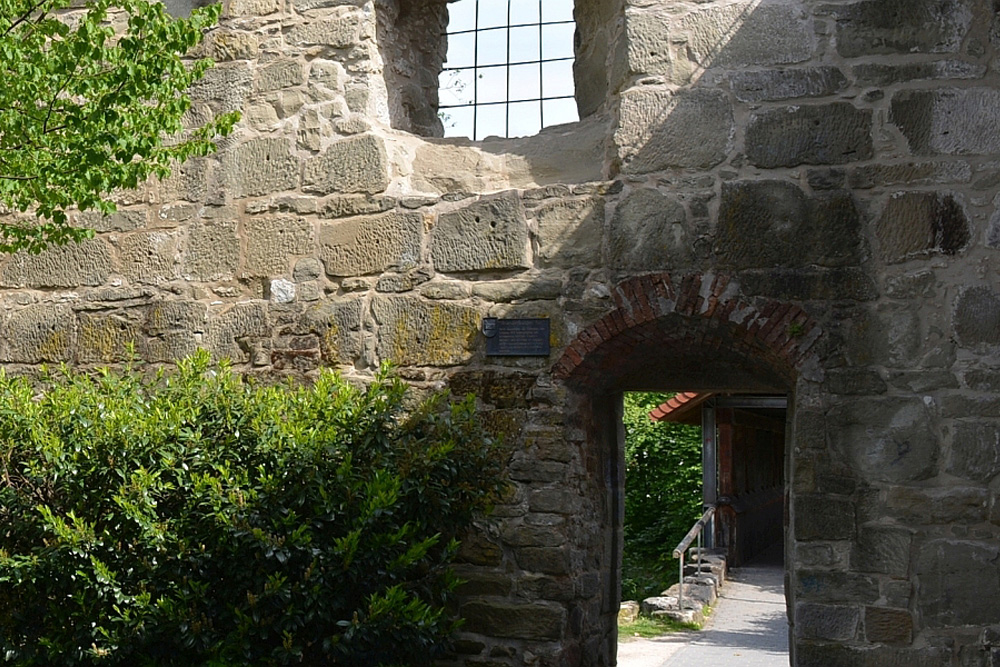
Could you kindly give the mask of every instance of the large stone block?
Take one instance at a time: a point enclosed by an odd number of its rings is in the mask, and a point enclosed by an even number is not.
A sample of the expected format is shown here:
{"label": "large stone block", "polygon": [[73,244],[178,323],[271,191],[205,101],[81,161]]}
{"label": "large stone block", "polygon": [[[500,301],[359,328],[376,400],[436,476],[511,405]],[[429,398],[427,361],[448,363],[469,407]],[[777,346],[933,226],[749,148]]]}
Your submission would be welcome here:
{"label": "large stone block", "polygon": [[860,620],[860,610],[857,606],[829,605],[813,603],[803,603],[795,606],[795,635],[800,638],[836,641],[848,641],[854,639],[857,633]]}
{"label": "large stone block", "polygon": [[604,219],[604,198],[587,199],[566,199],[546,203],[536,209],[534,213],[538,228],[539,255],[543,265],[562,268],[595,267],[600,264]]}
{"label": "large stone block", "polygon": [[745,149],[748,159],[757,166],[765,168],[792,167],[804,164],[841,164],[869,159],[874,155],[872,137],[872,111],[859,109],[847,102],[836,102],[824,105],[806,105],[762,110],[752,114],[746,126]]}
{"label": "large stone block", "polygon": [[685,208],[675,198],[664,195],[657,190],[643,188],[632,191],[621,200],[616,208],[608,230],[608,261],[613,268],[644,270],[666,270],[688,265],[692,259],[691,240],[688,233]]}
{"label": "large stone block", "polygon": [[828,543],[815,542],[813,543],[796,543],[795,552],[795,563],[800,567],[807,568],[832,568],[841,567],[848,561],[841,546]]}
{"label": "large stone block", "polygon": [[[579,595],[574,588],[574,582],[571,577],[559,576],[544,576],[529,575],[519,578],[517,588],[518,596],[531,600],[570,601]],[[635,609],[638,614],[638,604]]]}
{"label": "large stone block", "polygon": [[255,88],[259,93],[268,92],[296,86],[303,84],[305,80],[305,76],[302,63],[296,60],[286,59],[280,59],[266,64],[258,69],[255,82]]}
{"label": "large stone block", "polygon": [[804,641],[798,643],[796,649],[796,667],[940,667],[951,664],[952,651],[949,647],[925,646],[910,648],[864,645],[852,645],[837,643]]}
{"label": "large stone block", "polygon": [[328,147],[322,155],[311,159],[306,163],[304,175],[304,189],[322,194],[345,193],[376,193],[384,191],[389,185],[388,159],[383,140],[375,135],[365,134],[335,142]]}
{"label": "large stone block", "polygon": [[862,253],[861,218],[853,199],[845,190],[810,198],[797,185],[782,181],[738,181],[723,183],[715,250],[722,264],[744,268],[807,267],[813,266],[838,267],[860,264]]}
{"label": "large stone block", "polygon": [[227,278],[236,273],[239,264],[240,246],[236,222],[232,220],[218,219],[216,220],[201,220],[189,226],[186,247],[183,254],[182,269],[183,275],[190,280],[207,281]]}
{"label": "large stone block", "polygon": [[909,186],[966,183],[972,180],[972,169],[967,162],[944,161],[936,162],[927,161],[898,164],[873,164],[860,166],[852,170],[849,176],[848,185],[854,189],[864,189],[891,186]]}
{"label": "large stone block", "polygon": [[565,536],[559,531],[553,530],[551,526],[537,526],[511,523],[502,529],[501,534],[505,544],[516,547],[539,547],[550,548],[562,546],[566,541]]}
{"label": "large stone block", "polygon": [[470,370],[453,374],[449,380],[450,391],[457,396],[463,396],[471,393],[476,395],[477,399],[498,409],[527,409],[530,404],[530,394],[537,378],[531,374],[511,373],[503,373],[492,371]]}
{"label": "large stone block", "polygon": [[83,364],[96,363],[107,364],[131,359],[130,345],[135,345],[138,350],[140,335],[140,323],[134,318],[98,313],[80,313],[78,326],[76,361]]}
{"label": "large stone block", "polygon": [[849,267],[841,269],[779,269],[746,271],[741,274],[741,282],[745,295],[766,296],[781,300],[804,301],[814,300],[833,301],[869,301],[878,297],[878,288],[871,276],[860,268]]}
{"label": "large stone block", "polygon": [[822,540],[841,540],[853,538],[855,531],[855,507],[851,500],[824,495],[799,494],[794,500],[794,515],[795,537],[799,541]]}
{"label": "large stone block", "polygon": [[358,43],[361,22],[359,18],[359,9],[350,7],[342,7],[320,18],[312,19],[286,29],[285,38],[287,43],[296,46],[304,46],[319,45],[337,48],[346,48]]}
{"label": "large stone block", "polygon": [[973,524],[987,520],[987,507],[989,500],[989,491],[982,487],[965,487],[961,486],[924,488],[908,486],[891,487],[886,493],[885,510],[886,514],[910,525],[934,525],[956,523]]}
{"label": "large stone block", "polygon": [[724,91],[697,89],[678,92],[658,87],[638,87],[622,92],[618,127],[614,136],[623,172],[638,174],[674,168],[709,168],[723,161],[731,147],[735,126],[732,106]]}
{"label": "large stone block", "polygon": [[[180,200],[192,202],[206,203],[217,198],[218,190],[218,183],[213,177],[209,159],[205,158],[193,158],[179,165],[173,165],[171,175],[156,184],[158,201],[165,203]],[[160,217],[164,220],[177,220],[177,211],[189,211],[190,207],[179,206],[161,209]],[[146,226],[144,222],[135,228]]]}
{"label": "large stone block", "polygon": [[258,55],[260,44],[258,35],[240,30],[229,30],[219,27],[206,34],[205,43],[211,56],[218,62],[253,59]]}
{"label": "large stone block", "polygon": [[911,614],[908,610],[869,606],[865,608],[864,623],[865,640],[876,643],[909,645],[912,639],[913,629],[913,619]]}
{"label": "large stone block", "polygon": [[851,554],[851,568],[856,571],[886,574],[895,577],[906,577],[909,571],[910,547],[912,540],[911,533],[907,529],[893,526],[865,525],[859,529]]}
{"label": "large stone block", "polygon": [[906,139],[912,152],[918,155],[992,155],[1000,152],[1000,91],[986,88],[940,89],[931,91],[905,90],[894,94],[891,103],[890,121],[899,127]]}
{"label": "large stone block", "polygon": [[793,587],[797,598],[803,601],[814,601],[826,603],[873,603],[880,598],[878,577],[842,571],[814,570],[798,569],[794,575]]}
{"label": "large stone block", "polygon": [[210,320],[205,338],[206,348],[217,358],[227,358],[237,363],[249,360],[250,341],[270,336],[270,322],[265,302],[244,302],[235,305]]}
{"label": "large stone block", "polygon": [[232,0],[227,4],[226,18],[236,18],[259,17],[274,13],[280,9],[282,4],[281,0]]}
{"label": "large stone block", "polygon": [[457,562],[473,565],[491,567],[499,566],[503,559],[503,549],[493,540],[474,529],[469,533],[463,536],[456,559]]}
{"label": "large stone block", "polygon": [[921,335],[922,324],[920,316],[912,306],[883,306],[878,313],[862,309],[852,312],[841,312],[838,319],[832,323],[828,331],[838,347],[838,351],[853,366],[878,365],[911,369],[923,350],[925,340]]}
{"label": "large stone block", "polygon": [[626,32],[629,68],[633,74],[649,74],[665,76],[669,82],[679,84],[688,83],[702,70],[715,67],[738,68],[796,63],[807,60],[813,52],[814,38],[809,19],[800,8],[788,4],[742,0],[734,3],[705,6],[666,20],[661,6],[629,11],[626,15]]}
{"label": "large stone block", "polygon": [[76,336],[76,321],[72,309],[66,305],[39,304],[13,311],[3,324],[2,333],[4,360],[9,362],[34,364],[38,363],[72,361]]}
{"label": "large stone block", "polygon": [[870,86],[885,86],[919,80],[940,79],[968,79],[982,77],[986,72],[986,65],[957,60],[940,60],[931,62],[896,65],[877,63],[863,63],[852,68],[859,84]]}
{"label": "large stone block", "polygon": [[534,603],[524,604],[495,601],[475,601],[464,604],[460,609],[460,615],[465,621],[464,630],[499,637],[532,640],[561,640],[566,614],[565,608],[560,605],[546,605]]}
{"label": "large stone block", "polygon": [[299,183],[299,159],[292,154],[292,144],[288,140],[279,138],[256,138],[227,150],[222,157],[223,180],[226,185],[227,194],[235,199],[251,196],[257,196],[295,189]]}
{"label": "large stone block", "polygon": [[504,597],[510,594],[512,587],[511,577],[502,573],[492,572],[478,568],[456,568],[456,573],[461,579],[462,583],[457,587],[455,592],[461,597],[500,596]]}
{"label": "large stone block", "polygon": [[568,467],[563,463],[552,461],[539,461],[531,458],[512,461],[508,466],[510,477],[513,481],[548,483],[565,481],[568,477]]}
{"label": "large stone block", "polygon": [[875,370],[847,368],[843,369],[830,370],[827,374],[824,386],[831,394],[865,396],[884,394],[887,390],[887,384]]}
{"label": "large stone block", "polygon": [[414,186],[421,191],[442,193],[455,192],[482,192],[502,189],[508,181],[505,172],[505,163],[501,157],[463,145],[440,144],[427,142],[419,145],[416,149],[413,162],[414,178]]}
{"label": "large stone block", "polygon": [[313,225],[309,220],[297,216],[287,215],[250,217],[243,226],[246,243],[244,270],[250,276],[265,277],[288,274],[294,256],[314,253],[316,246]]}
{"label": "large stone block", "polygon": [[309,76],[308,80],[310,84],[316,84],[330,90],[340,90],[346,78],[346,73],[342,64],[334,60],[315,59],[310,62],[309,72]]}
{"label": "large stone block", "polygon": [[570,575],[569,550],[564,547],[522,547],[515,550],[515,558],[519,567],[528,572],[558,575]]}
{"label": "large stone block", "polygon": [[484,198],[453,212],[442,214],[434,230],[431,245],[431,256],[435,269],[440,272],[470,271],[525,268],[529,266],[527,253],[528,239],[528,229],[521,204],[516,196],[505,194],[499,196]]}
{"label": "large stone block", "polygon": [[916,562],[917,606],[923,620],[930,627],[992,624],[1000,617],[1000,570],[997,566],[1000,551],[995,543],[940,539],[928,542],[921,549]]}
{"label": "large stone block", "polygon": [[37,255],[21,252],[7,258],[0,269],[0,284],[5,287],[65,288],[102,285],[115,268],[111,248],[103,239],[95,238],[80,242],[50,248]]}
{"label": "large stone block", "polygon": [[180,236],[176,231],[153,231],[139,232],[123,237],[119,243],[119,255],[121,266],[121,272],[133,282],[155,284],[174,279],[179,275]]}
{"label": "large stone block", "polygon": [[972,13],[969,0],[864,0],[836,8],[836,42],[839,53],[847,58],[880,54],[932,53],[953,53],[959,50],[972,22]]}
{"label": "large stone block", "polygon": [[814,67],[802,69],[755,70],[737,72],[731,75],[730,84],[738,100],[750,103],[812,97],[827,97],[843,91],[848,85],[847,79],[838,67]]}
{"label": "large stone block", "polygon": [[189,356],[200,347],[199,342],[192,333],[185,331],[178,331],[164,334],[156,337],[143,339],[139,346],[139,354],[141,358],[150,363],[171,363]]}
{"label": "large stone block", "polygon": [[950,451],[947,461],[946,472],[969,481],[987,483],[1000,473],[1000,422],[995,420],[985,421],[962,421],[954,423]]}
{"label": "large stone block", "polygon": [[[97,232],[118,231],[129,231],[146,227],[148,213],[146,209],[120,209],[114,213],[107,215],[92,210],[79,213],[76,219],[77,226],[93,229]],[[177,166],[174,170],[175,172],[181,167]]]}
{"label": "large stone block", "polygon": [[955,305],[953,317],[953,326],[960,346],[973,349],[986,348],[1000,345],[1000,294],[986,286],[964,288],[960,293]]}
{"label": "large stone block", "polygon": [[249,64],[245,63],[227,63],[209,69],[201,80],[196,82],[189,88],[188,92],[192,100],[210,103],[216,113],[226,113],[242,109],[252,88],[253,72]]}
{"label": "large stone block", "polygon": [[562,281],[556,278],[537,278],[533,280],[519,280],[485,281],[473,283],[472,294],[495,303],[507,303],[515,301],[546,299],[556,299],[562,294]]}
{"label": "large stone block", "polygon": [[207,309],[205,304],[193,301],[165,301],[154,302],[148,307],[142,327],[143,332],[151,336],[163,336],[170,333],[181,332],[189,332],[200,333],[205,331],[207,320]]}
{"label": "large stone block", "polygon": [[379,358],[406,366],[445,366],[463,363],[469,359],[479,337],[480,314],[477,309],[455,303],[437,302],[428,302],[416,297],[392,297],[378,297],[373,301],[372,310],[379,328],[376,349]]}
{"label": "large stone block", "polygon": [[828,416],[830,443],[861,479],[872,481],[906,482],[926,479],[935,475],[939,451],[938,439],[933,430],[927,406],[919,398],[881,397],[855,401],[832,409]]}
{"label": "large stone block", "polygon": [[319,210],[321,217],[333,219],[386,212],[396,207],[398,202],[396,198],[382,195],[358,194],[349,194],[326,198]]}
{"label": "large stone block", "polygon": [[882,257],[888,263],[900,262],[919,254],[938,253],[953,255],[965,248],[970,240],[970,222],[962,204],[952,194],[925,192],[900,192],[889,198],[876,225],[875,231]]}
{"label": "large stone block", "polygon": [[994,212],[989,221],[986,233],[986,246],[996,249],[1000,248],[1000,195],[996,195],[993,203],[995,208]]}
{"label": "large stone block", "polygon": [[304,321],[308,330],[318,335],[320,340],[320,348],[323,360],[329,364],[345,364],[352,363],[360,357],[362,350],[362,339],[363,299],[354,298],[346,300],[321,302],[305,312]]}
{"label": "large stone block", "polygon": [[332,276],[353,276],[376,273],[391,269],[404,270],[416,266],[420,260],[423,221],[422,214],[391,212],[383,215],[358,217],[330,223],[321,223],[319,234],[320,257],[324,264],[326,273]]}

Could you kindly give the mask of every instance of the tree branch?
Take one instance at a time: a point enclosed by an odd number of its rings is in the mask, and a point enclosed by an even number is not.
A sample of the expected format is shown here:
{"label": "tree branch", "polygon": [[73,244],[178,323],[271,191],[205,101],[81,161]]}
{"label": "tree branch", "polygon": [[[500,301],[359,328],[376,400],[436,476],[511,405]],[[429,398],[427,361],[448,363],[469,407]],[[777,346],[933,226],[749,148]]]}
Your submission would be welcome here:
{"label": "tree branch", "polygon": [[[48,0],[40,0],[36,4],[29,9],[10,25],[2,34],[2,36],[7,36],[19,25],[29,20],[32,14],[40,9]],[[44,11],[40,18],[44,18],[45,14]]]}

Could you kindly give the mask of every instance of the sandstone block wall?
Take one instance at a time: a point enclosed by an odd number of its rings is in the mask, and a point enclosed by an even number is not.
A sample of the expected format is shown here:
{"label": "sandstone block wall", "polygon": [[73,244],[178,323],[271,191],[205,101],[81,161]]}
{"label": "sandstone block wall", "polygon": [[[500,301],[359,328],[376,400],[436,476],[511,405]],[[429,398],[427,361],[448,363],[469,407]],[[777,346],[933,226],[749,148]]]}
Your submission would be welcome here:
{"label": "sandstone block wall", "polygon": [[[203,47],[219,64],[194,91],[193,118],[239,107],[245,118],[216,155],[185,163],[169,180],[119,195],[121,210],[110,218],[78,217],[100,233],[84,244],[0,260],[0,362],[18,373],[52,361],[88,366],[120,362],[134,343],[141,359],[163,365],[201,346],[253,373],[308,375],[328,365],[362,380],[388,358],[418,387],[477,392],[493,428],[510,439],[516,493],[462,550],[464,628],[455,661],[467,665],[614,665],[621,513],[620,390],[777,390],[789,393],[787,588],[795,665],[990,665],[1000,622],[1000,261],[1000,101],[997,11],[988,0],[578,0],[577,91],[583,120],[527,139],[439,140],[433,77],[443,57],[444,4],[435,0],[229,0],[223,21]],[[553,353],[549,358],[488,358],[478,324],[485,317],[550,317]]]}

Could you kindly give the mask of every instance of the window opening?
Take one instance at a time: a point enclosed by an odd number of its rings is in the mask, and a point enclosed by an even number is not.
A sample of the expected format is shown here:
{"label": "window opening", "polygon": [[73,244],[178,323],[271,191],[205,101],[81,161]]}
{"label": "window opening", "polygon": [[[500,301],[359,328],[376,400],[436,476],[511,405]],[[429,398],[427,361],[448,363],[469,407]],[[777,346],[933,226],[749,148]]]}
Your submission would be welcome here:
{"label": "window opening", "polygon": [[449,5],[448,52],[439,80],[439,112],[446,136],[464,136],[478,140],[490,135],[513,137],[535,134],[543,127],[579,120],[573,84],[574,40],[573,0],[459,0]]}

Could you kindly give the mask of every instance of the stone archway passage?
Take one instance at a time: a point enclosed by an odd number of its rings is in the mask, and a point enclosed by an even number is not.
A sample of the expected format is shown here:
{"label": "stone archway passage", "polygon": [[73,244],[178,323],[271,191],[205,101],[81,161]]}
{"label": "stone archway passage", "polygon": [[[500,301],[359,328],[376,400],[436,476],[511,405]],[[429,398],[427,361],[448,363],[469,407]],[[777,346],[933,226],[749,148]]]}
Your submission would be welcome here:
{"label": "stone archway passage", "polygon": [[[720,273],[697,273],[674,276],[668,272],[631,278],[617,285],[613,291],[616,308],[581,332],[567,347],[553,369],[555,376],[570,383],[596,386],[605,382],[593,375],[605,376],[638,346],[657,343],[657,333],[666,333],[671,328],[677,330],[668,338],[676,346],[715,349],[723,356],[728,350],[757,357],[787,382],[792,381],[811,359],[811,353],[823,332],[816,321],[797,305],[766,298],[748,298],[741,295],[737,284],[729,275]],[[669,327],[682,319],[685,324]],[[666,327],[650,326],[668,322]],[[624,375],[620,370],[612,375]],[[693,386],[685,389],[701,389]]]}
{"label": "stone archway passage", "polygon": [[630,278],[613,288],[616,308],[580,332],[554,367],[554,374],[569,390],[567,422],[588,472],[581,484],[581,493],[597,519],[598,527],[579,524],[571,540],[588,546],[587,565],[579,575],[598,579],[600,593],[582,615],[578,633],[583,655],[582,665],[614,665],[617,631],[616,619],[620,590],[624,483],[623,458],[624,434],[621,425],[621,392],[639,390],[765,392],[788,395],[793,414],[797,386],[820,367],[814,352],[823,332],[818,324],[799,306],[770,299],[743,296],[738,283],[728,275],[715,273],[658,274]]}

